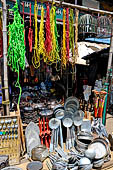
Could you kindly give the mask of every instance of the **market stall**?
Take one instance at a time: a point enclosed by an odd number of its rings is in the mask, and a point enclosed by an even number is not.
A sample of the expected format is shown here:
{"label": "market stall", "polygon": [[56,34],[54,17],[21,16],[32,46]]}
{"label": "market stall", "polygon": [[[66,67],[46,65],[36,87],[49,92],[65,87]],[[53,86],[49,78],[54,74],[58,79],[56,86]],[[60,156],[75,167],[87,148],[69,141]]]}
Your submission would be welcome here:
{"label": "market stall", "polygon": [[[0,120],[0,153],[1,169],[20,169],[16,167],[24,168],[20,166],[14,167],[7,167],[20,164],[23,157],[25,161],[29,159],[30,163],[26,162],[24,169],[31,170],[44,169],[55,170],[59,169],[66,170],[75,170],[79,169],[90,170],[93,168],[102,168],[106,162],[109,162],[111,158],[110,145],[108,138],[108,134],[104,125],[103,124],[103,113],[107,92],[106,87],[102,84],[96,83],[94,89],[87,84],[87,78],[84,78],[83,83],[83,91],[84,89],[82,99],[76,88],[77,74],[77,63],[82,60],[79,57],[82,49],[84,54],[85,52],[84,48],[80,49],[78,41],[85,36],[98,36],[102,31],[99,26],[100,26],[101,19],[97,17],[97,14],[94,16],[90,14],[84,14],[80,11],[89,9],[82,7],[65,3],[53,2],[43,3],[45,2],[38,3],[35,1],[26,2],[28,1],[9,4],[10,8],[8,14],[8,26],[7,24],[8,42],[7,61],[9,73],[9,84],[10,88],[6,87],[4,83],[2,85],[3,90],[10,89],[10,93],[9,97],[10,101],[5,99],[2,104],[6,106],[10,104],[10,115],[1,115]],[[111,29],[110,20],[109,18],[108,27],[107,35],[111,35]],[[1,33],[0,44],[4,38]],[[93,94],[92,102],[90,102],[90,95]],[[1,15],[0,16],[0,21],[4,21]],[[105,14],[110,14],[106,10]],[[3,53],[4,58],[7,53]],[[98,12],[103,13],[100,9]],[[0,23],[1,29],[3,25]],[[0,51],[2,54],[2,47]],[[95,11],[93,8],[91,11]],[[5,31],[3,30],[6,37]]]}

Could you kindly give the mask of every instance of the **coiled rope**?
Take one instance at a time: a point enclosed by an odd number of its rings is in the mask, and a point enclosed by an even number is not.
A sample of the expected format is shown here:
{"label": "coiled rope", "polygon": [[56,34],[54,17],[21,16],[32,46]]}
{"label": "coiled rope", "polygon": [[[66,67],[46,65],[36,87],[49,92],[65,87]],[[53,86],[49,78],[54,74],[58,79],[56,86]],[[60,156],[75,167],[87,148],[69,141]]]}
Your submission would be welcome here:
{"label": "coiled rope", "polygon": [[61,51],[62,55],[62,60],[61,64],[62,62],[62,66],[65,70],[67,61],[66,56],[66,30],[65,21],[66,11],[67,10],[63,9],[63,36],[62,49],[62,53]]}
{"label": "coiled rope", "polygon": [[69,34],[70,38],[70,47],[72,54],[72,64],[74,61],[74,24],[73,26],[74,22],[73,13],[73,9],[70,9],[70,21],[69,26],[70,30]]}
{"label": "coiled rope", "polygon": [[[42,55],[42,57],[44,60],[45,63],[46,61],[45,48],[44,41],[45,43],[44,32],[44,9],[42,5],[41,10],[41,20],[39,34],[39,42],[38,53],[38,57],[40,60],[40,55]],[[40,66],[40,65],[39,64],[39,66]]]}
{"label": "coiled rope", "polygon": [[69,60],[69,8],[66,8],[66,44],[67,56],[67,60]]}
{"label": "coiled rope", "polygon": [[32,63],[35,69],[36,68],[37,69],[40,65],[40,58],[38,56],[38,45],[37,47],[38,43],[37,34],[38,30],[37,25],[37,16],[38,10],[37,5],[37,1],[35,0],[34,9],[34,13],[35,27],[35,41],[34,50],[34,54],[32,58]]}
{"label": "coiled rope", "polygon": [[58,41],[57,37],[58,38],[57,26],[56,23],[56,7],[52,6],[51,10],[50,11],[50,21],[51,29],[52,43],[51,59],[51,63],[56,63],[57,66],[57,62],[60,61],[59,50]]}
{"label": "coiled rope", "polygon": [[47,63],[50,63],[51,61],[51,57],[50,53],[52,50],[52,39],[51,34],[50,21],[50,15],[49,11],[50,13],[49,6],[50,5],[47,5],[47,9],[46,18],[46,22],[45,26],[46,30],[46,35],[45,46],[47,59]]}
{"label": "coiled rope", "polygon": [[10,34],[9,39],[8,56],[7,55],[8,59],[8,65],[12,67],[12,71],[18,72],[17,73],[17,81],[15,85],[15,86],[19,88],[20,92],[18,100],[18,105],[20,102],[21,94],[22,90],[19,82],[19,69],[21,68],[23,71],[25,67],[25,51],[24,34],[24,24],[23,24],[24,22],[22,18],[19,13],[18,8],[17,1],[15,5],[12,10],[13,12],[14,10],[14,19],[13,23],[8,25],[9,31],[8,29],[8,34]]}
{"label": "coiled rope", "polygon": [[29,48],[29,52],[32,52],[32,47],[33,35],[33,31],[31,27],[31,2],[29,7],[30,9],[30,25],[28,34]]}

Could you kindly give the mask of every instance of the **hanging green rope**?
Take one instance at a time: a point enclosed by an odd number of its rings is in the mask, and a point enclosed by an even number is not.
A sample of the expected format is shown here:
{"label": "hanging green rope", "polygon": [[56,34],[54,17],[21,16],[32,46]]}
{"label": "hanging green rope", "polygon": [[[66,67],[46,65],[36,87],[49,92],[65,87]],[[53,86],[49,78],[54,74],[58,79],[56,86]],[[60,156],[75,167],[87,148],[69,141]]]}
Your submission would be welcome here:
{"label": "hanging green rope", "polygon": [[8,56],[8,65],[11,66],[12,70],[13,71],[17,73],[17,81],[15,85],[15,87],[18,87],[20,91],[20,92],[18,100],[18,105],[20,102],[21,94],[22,90],[19,82],[19,69],[21,68],[23,71],[25,67],[25,52],[24,35],[24,25],[23,20],[19,13],[18,8],[17,1],[15,5],[11,10],[14,11],[14,19],[13,23],[8,25],[9,31],[8,29],[9,39]]}
{"label": "hanging green rope", "polygon": [[72,61],[74,57],[74,24],[73,26],[74,22],[73,16],[74,18],[73,13],[73,9],[70,9],[70,24],[69,22],[70,30],[70,34],[69,32],[70,38],[70,47],[72,54]]}

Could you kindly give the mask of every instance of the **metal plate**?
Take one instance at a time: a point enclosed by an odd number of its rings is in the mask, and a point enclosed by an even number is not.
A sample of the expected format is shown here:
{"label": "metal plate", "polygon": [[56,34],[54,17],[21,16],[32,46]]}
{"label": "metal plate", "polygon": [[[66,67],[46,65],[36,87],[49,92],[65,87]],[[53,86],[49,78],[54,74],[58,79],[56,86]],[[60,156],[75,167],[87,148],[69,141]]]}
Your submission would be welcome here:
{"label": "metal plate", "polygon": [[74,104],[77,109],[79,108],[79,100],[75,97],[72,96],[67,98],[65,103],[64,104],[64,108],[66,109],[68,105],[69,108],[69,104]]}
{"label": "metal plate", "polygon": [[40,170],[44,167],[43,166],[42,162],[39,161],[35,161],[30,163],[27,165],[27,170]]}

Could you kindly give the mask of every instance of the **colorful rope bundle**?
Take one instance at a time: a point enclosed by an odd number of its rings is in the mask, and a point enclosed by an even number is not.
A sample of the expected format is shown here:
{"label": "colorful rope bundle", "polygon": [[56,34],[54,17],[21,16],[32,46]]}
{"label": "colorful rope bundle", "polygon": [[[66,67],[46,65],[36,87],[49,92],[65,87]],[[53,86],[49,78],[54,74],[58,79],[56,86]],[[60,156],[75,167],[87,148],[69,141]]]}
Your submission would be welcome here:
{"label": "colorful rope bundle", "polygon": [[29,8],[30,6],[30,25],[28,35],[29,47],[29,51],[32,52],[32,48],[33,34],[33,30],[31,28],[31,2]]}
{"label": "colorful rope bundle", "polygon": [[74,61],[74,27],[73,23],[74,25],[73,16],[73,9],[70,9],[70,24],[69,22],[70,30],[70,34],[69,32],[70,38],[70,47],[72,54],[72,64]]}
{"label": "colorful rope bundle", "polygon": [[37,34],[38,30],[37,25],[37,15],[38,11],[37,6],[37,1],[35,0],[34,10],[34,14],[35,26],[35,41],[34,50],[34,54],[32,58],[32,63],[35,69],[36,68],[37,69],[40,65],[40,58],[38,56],[38,46],[37,48],[38,43]]}
{"label": "colorful rope bundle", "polygon": [[76,10],[75,15],[75,63],[76,63],[78,55],[78,42],[77,44],[78,40],[78,18],[79,12],[80,11]]}
{"label": "colorful rope bundle", "polygon": [[[24,23],[24,1],[23,3],[23,25]],[[25,35],[25,27],[24,29],[24,42],[26,46]]]}
{"label": "colorful rope bundle", "polygon": [[23,71],[25,67],[25,52],[24,35],[24,27],[23,20],[20,15],[18,9],[17,1],[15,5],[12,10],[13,12],[14,10],[14,19],[13,23],[8,25],[9,30],[8,33],[10,34],[9,39],[8,56],[8,65],[12,67],[12,71],[18,72],[17,73],[18,75],[16,84],[14,85],[20,89],[20,92],[18,100],[18,105],[20,102],[21,94],[22,90],[19,82],[19,69],[21,68]]}
{"label": "colorful rope bundle", "polygon": [[0,59],[3,55],[3,39],[2,26],[2,22],[1,11],[0,14]]}
{"label": "colorful rope bundle", "polygon": [[66,44],[67,56],[67,60],[69,60],[69,8],[66,8]]}
{"label": "colorful rope bundle", "polygon": [[51,59],[51,63],[56,63],[56,65],[58,61],[60,61],[59,51],[58,42],[58,38],[57,40],[58,36],[57,28],[56,21],[56,7],[52,6],[50,13],[50,21],[51,29],[52,43]]}
{"label": "colorful rope bundle", "polygon": [[62,67],[65,68],[66,68],[67,59],[66,58],[66,30],[65,21],[66,11],[67,10],[63,9],[63,36],[62,49]]}
{"label": "colorful rope bundle", "polygon": [[[44,60],[44,62],[46,62],[46,58],[45,55],[46,57],[45,52],[45,48],[44,41],[45,43],[44,32],[44,9],[42,5],[41,10],[41,20],[39,34],[39,44],[38,53],[38,57],[40,60],[40,56],[41,54]],[[40,66],[40,65],[39,64],[39,66]]]}
{"label": "colorful rope bundle", "polygon": [[47,58],[47,62],[50,62],[51,60],[50,51],[51,53],[52,47],[52,40],[51,35],[50,22],[50,17],[49,10],[50,12],[49,7],[49,5],[47,5],[47,9],[46,20],[45,29],[46,27],[46,35],[45,46]]}

